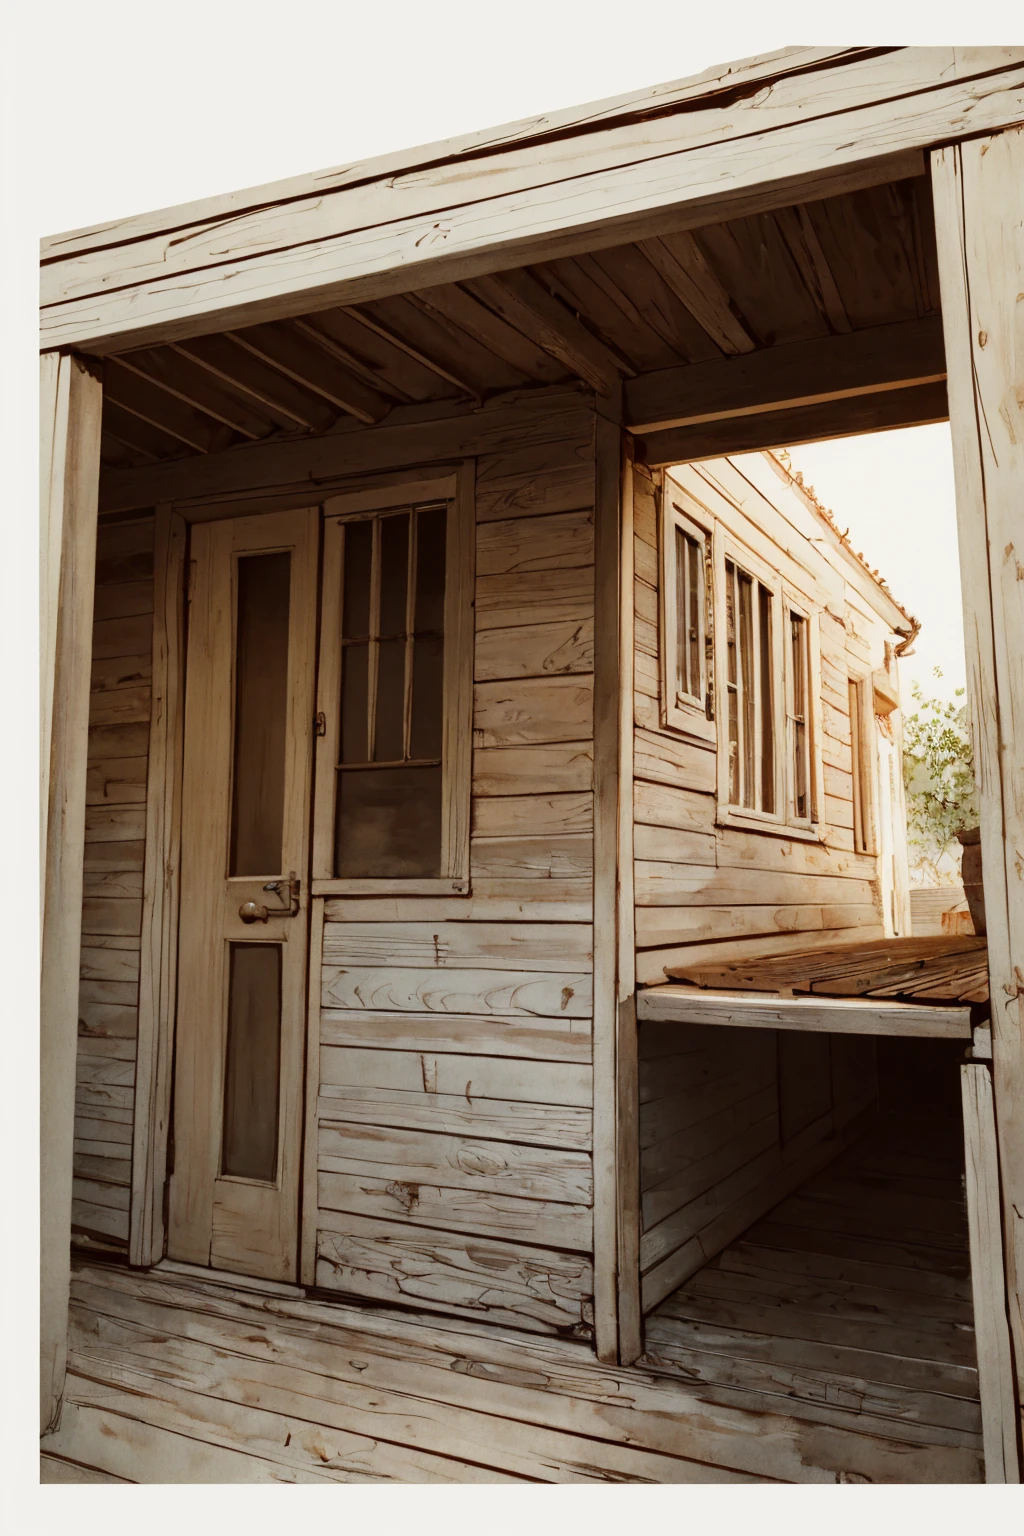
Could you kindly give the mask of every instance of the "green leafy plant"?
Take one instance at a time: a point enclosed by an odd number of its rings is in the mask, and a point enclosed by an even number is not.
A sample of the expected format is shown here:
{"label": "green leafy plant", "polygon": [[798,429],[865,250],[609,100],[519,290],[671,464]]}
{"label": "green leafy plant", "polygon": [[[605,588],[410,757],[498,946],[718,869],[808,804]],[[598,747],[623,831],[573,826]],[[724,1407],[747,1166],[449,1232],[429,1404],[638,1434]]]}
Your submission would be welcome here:
{"label": "green leafy plant", "polygon": [[[911,693],[917,709],[904,718],[903,771],[907,806],[908,840],[912,854],[916,851],[920,865],[929,865],[936,875],[943,855],[954,855],[957,833],[977,826],[979,819],[973,757],[963,688],[956,689],[953,702],[926,696],[919,682],[913,683]],[[941,668],[934,668],[935,677],[942,678]]]}

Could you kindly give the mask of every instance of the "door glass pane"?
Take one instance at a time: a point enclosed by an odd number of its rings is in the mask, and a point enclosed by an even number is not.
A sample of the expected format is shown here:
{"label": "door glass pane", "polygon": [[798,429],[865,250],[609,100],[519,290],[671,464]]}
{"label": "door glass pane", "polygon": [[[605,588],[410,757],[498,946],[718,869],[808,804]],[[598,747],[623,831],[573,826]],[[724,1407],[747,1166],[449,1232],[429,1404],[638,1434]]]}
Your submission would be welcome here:
{"label": "door glass pane", "polygon": [[409,527],[409,513],[381,518],[381,547],[380,556],[381,574],[379,635],[382,639],[406,633]]}
{"label": "door glass pane", "polygon": [[405,691],[406,641],[404,637],[393,637],[380,642],[378,654],[378,677],[377,681],[374,760],[378,762],[395,762],[403,759]]}
{"label": "door glass pane", "polygon": [[279,1101],[282,946],[271,944],[233,943],[229,945],[229,993],[221,1167],[223,1174],[273,1182],[276,1176]]}
{"label": "door glass pane", "polygon": [[443,639],[432,637],[417,637],[414,643],[412,715],[411,732],[411,755],[413,759],[437,758],[442,755],[443,731]]}
{"label": "door glass pane", "polygon": [[273,875],[281,872],[284,805],[291,553],[279,552],[241,557],[237,567],[237,611],[235,669],[235,730],[230,865],[230,875]]}
{"label": "door glass pane", "polygon": [[417,562],[415,612],[415,630],[418,635],[429,634],[442,635],[444,626],[445,576],[446,564],[446,509],[442,507],[419,512],[417,516]]}
{"label": "door glass pane", "polygon": [[342,614],[343,634],[345,638],[363,638],[369,634],[371,581],[371,558],[373,525],[368,520],[347,525],[344,534],[343,561],[343,593]]}
{"label": "door glass pane", "polygon": [[437,877],[440,873],[441,817],[441,766],[412,765],[392,768],[339,771],[336,828],[336,874],[341,878],[384,878]]}

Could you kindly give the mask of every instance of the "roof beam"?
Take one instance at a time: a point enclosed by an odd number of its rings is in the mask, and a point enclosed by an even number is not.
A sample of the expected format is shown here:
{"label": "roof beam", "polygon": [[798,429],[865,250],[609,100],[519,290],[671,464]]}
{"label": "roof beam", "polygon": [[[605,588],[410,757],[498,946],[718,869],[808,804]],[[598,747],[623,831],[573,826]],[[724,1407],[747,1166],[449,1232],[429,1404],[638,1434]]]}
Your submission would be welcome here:
{"label": "roof beam", "polygon": [[941,381],[946,377],[941,317],[936,315],[846,334],[764,348],[741,356],[661,370],[636,377],[624,386],[624,424],[634,432],[644,434],[728,419]]}
{"label": "roof beam", "polygon": [[925,147],[1007,126],[1024,117],[1024,49],[902,48],[766,83],[767,88],[724,103],[717,93],[641,122],[610,120],[607,128],[529,147],[501,148],[468,161],[454,179],[449,165],[361,183],[209,224],[186,227],[50,262],[44,269],[42,347],[79,346],[97,354],[352,304],[735,218],[922,173]]}
{"label": "roof beam", "polygon": [[599,394],[610,395],[615,391],[627,367],[556,298],[527,271],[514,270],[499,275],[478,278],[473,285],[474,291],[498,314]]}
{"label": "roof beam", "polygon": [[636,438],[637,459],[651,467],[666,466],[741,453],[792,446],[796,444],[865,434],[870,432],[935,423],[949,418],[945,382],[937,382],[829,399],[784,410],[759,412],[747,415],[733,415],[700,424],[676,427]]}

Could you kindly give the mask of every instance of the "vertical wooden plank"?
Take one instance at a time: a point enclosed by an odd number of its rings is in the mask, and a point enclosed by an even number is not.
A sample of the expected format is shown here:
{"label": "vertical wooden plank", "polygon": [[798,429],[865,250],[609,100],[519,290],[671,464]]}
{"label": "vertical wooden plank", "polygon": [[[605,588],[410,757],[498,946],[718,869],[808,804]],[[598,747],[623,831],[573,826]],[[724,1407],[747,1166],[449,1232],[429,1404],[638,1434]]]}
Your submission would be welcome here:
{"label": "vertical wooden plank", "polygon": [[344,553],[344,529],[338,519],[330,515],[327,502],[324,521],[317,707],[318,713],[315,742],[315,772],[312,844],[312,879],[330,879],[334,874],[334,823],[337,779],[336,768],[340,754],[340,700],[342,651],[341,636],[341,605]]}
{"label": "vertical wooden plank", "polygon": [[626,452],[622,456],[619,574],[617,911],[616,1054],[617,1113],[616,1138],[619,1357],[622,1364],[631,1364],[643,1350],[639,1268],[640,1206],[638,1045],[636,1010],[636,978],[633,839],[634,707],[634,508],[633,463]]}
{"label": "vertical wooden plank", "polygon": [[956,487],[969,703],[979,793],[993,1034],[993,1072],[1002,1192],[1007,1287],[1017,1375],[1018,1412],[1024,1395],[1024,859],[1024,645],[1024,521],[1020,497],[1024,476],[1024,328],[1021,323],[1021,295],[1024,291],[1024,130],[1013,129],[934,151],[931,164]]}
{"label": "vertical wooden plank", "polygon": [[444,774],[442,816],[442,846],[447,863],[441,873],[462,887],[469,879],[469,855],[473,705],[475,550],[475,459],[462,464],[458,470],[456,492],[449,514],[454,520],[453,536],[449,536],[446,578],[444,671],[445,709]]}
{"label": "vertical wooden plank", "polygon": [[[44,580],[48,608],[43,617],[44,633],[53,633],[52,692],[43,701],[43,715],[50,715],[48,770],[44,767],[46,820],[43,903],[40,1036],[41,1128],[40,1185],[41,1257],[40,1343],[41,1347],[41,1423],[45,1432],[59,1411],[66,1364],[79,964],[81,937],[87,750],[102,398],[102,385],[78,358],[65,357],[57,364],[57,389],[53,389],[53,363],[43,364],[44,408],[53,413],[53,432],[44,426],[43,446],[51,461],[42,465],[42,482],[49,485]],[[57,407],[66,387],[66,410]]]}
{"label": "vertical wooden plank", "polygon": [[318,1214],[318,1168],[319,1122],[317,1107],[320,1088],[320,1015],[325,901],[321,898],[311,898],[309,947],[302,1183],[300,1222],[299,1282],[303,1285],[315,1285]]}
{"label": "vertical wooden plank", "polygon": [[991,1075],[986,1065],[970,1062],[961,1067],[965,1149],[965,1176],[986,1483],[1016,1483],[1020,1481],[1016,1438],[1012,1360],[1007,1319],[999,1195],[998,1160]]}
{"label": "vertical wooden plank", "polygon": [[598,1359],[612,1363],[618,1358],[618,1208],[616,1047],[618,1030],[617,985],[617,863],[619,832],[620,610],[621,429],[618,420],[601,413],[610,402],[600,402],[595,426],[594,847],[594,1003],[593,1032],[594,1091],[593,1114],[595,1341]]}
{"label": "vertical wooden plank", "polygon": [[[40,768],[41,772],[40,819],[40,869],[45,867],[54,679],[64,497],[64,477],[71,375],[74,362],[68,354],[49,352],[40,356]],[[42,927],[45,881],[40,881],[40,923]]]}
{"label": "vertical wooden plank", "polygon": [[177,965],[178,898],[180,859],[181,779],[183,742],[185,581],[187,528],[183,518],[166,505],[156,508],[154,538],[153,674],[147,786],[136,1079],[129,1242],[130,1263],[146,1267],[163,1257],[165,1237],[163,1205],[170,1114]]}

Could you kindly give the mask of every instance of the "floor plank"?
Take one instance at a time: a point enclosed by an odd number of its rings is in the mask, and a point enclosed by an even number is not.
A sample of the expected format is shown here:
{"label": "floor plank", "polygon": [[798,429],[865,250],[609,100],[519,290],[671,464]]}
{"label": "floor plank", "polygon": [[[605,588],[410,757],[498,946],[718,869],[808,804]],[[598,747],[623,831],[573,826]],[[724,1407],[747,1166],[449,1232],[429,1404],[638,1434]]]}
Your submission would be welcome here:
{"label": "floor plank", "polygon": [[886,1121],[794,1192],[661,1303],[647,1319],[644,1361],[656,1370],[681,1376],[717,1402],[784,1403],[788,1414],[888,1434],[895,1440],[932,1445],[938,1458],[949,1452],[948,1481],[956,1481],[981,1456],[981,1430],[968,1251],[960,1169],[949,1148],[958,1144],[948,1125],[940,1121],[903,1127]]}

